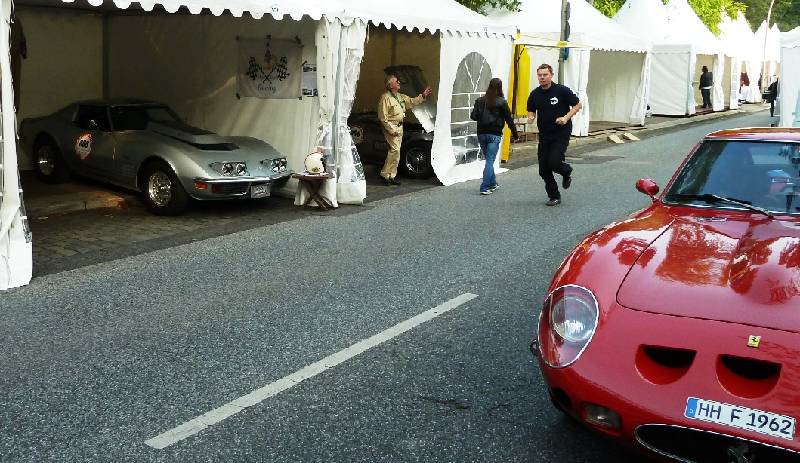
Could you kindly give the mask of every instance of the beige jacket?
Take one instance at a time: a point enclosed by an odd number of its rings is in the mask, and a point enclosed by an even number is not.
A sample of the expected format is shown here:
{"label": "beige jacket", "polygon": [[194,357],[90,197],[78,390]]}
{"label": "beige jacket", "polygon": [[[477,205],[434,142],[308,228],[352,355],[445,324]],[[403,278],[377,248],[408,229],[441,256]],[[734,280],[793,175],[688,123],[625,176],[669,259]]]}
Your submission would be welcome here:
{"label": "beige jacket", "polygon": [[426,100],[421,94],[414,98],[398,92],[395,97],[389,90],[381,95],[378,104],[377,115],[382,127],[385,132],[392,133],[402,126],[402,122],[405,115],[405,111],[411,109]]}

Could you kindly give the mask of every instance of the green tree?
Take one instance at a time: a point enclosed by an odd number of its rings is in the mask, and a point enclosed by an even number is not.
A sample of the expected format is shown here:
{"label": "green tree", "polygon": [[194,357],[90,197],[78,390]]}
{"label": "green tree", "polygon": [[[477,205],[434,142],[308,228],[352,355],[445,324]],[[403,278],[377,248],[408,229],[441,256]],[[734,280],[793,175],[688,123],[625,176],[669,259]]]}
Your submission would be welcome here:
{"label": "green tree", "polygon": [[[787,31],[800,26],[800,1],[794,0],[775,0],[771,17],[770,25],[777,23],[780,31]],[[766,18],[770,2],[770,0],[740,0],[748,6],[745,15],[754,32]]]}
{"label": "green tree", "polygon": [[482,14],[485,14],[487,9],[492,8],[506,9],[512,11],[519,11],[520,5],[520,0],[456,0],[461,4],[469,8]]}

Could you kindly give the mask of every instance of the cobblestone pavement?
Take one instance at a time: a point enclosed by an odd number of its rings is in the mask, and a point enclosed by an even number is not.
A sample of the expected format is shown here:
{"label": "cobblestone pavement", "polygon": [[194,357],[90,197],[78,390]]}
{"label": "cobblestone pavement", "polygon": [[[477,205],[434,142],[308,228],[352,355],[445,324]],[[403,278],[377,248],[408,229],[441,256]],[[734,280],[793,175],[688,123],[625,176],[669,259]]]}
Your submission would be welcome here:
{"label": "cobblestone pavement", "polygon": [[30,218],[33,241],[34,276],[59,272],[199,240],[313,215],[346,215],[359,212],[371,202],[391,196],[404,194],[439,185],[435,179],[421,180],[405,180],[401,186],[384,186],[377,181],[377,170],[375,166],[367,166],[368,188],[368,200],[364,206],[343,206],[336,210],[325,212],[312,208],[294,207],[293,200],[277,196],[260,200],[229,201],[193,203],[185,215],[174,217],[156,216],[148,212],[136,197],[128,201],[129,207],[122,209],[98,209],[66,214]]}

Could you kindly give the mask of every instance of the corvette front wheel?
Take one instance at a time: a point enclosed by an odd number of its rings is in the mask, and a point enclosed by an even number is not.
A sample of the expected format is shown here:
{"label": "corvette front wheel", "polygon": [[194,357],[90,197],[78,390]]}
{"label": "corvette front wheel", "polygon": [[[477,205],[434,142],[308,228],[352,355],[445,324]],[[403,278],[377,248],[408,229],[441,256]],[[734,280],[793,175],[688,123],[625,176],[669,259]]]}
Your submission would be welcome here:
{"label": "corvette front wheel", "polygon": [[143,168],[140,185],[144,203],[151,212],[158,215],[181,215],[186,209],[189,198],[170,166],[162,161],[155,161],[149,163]]}

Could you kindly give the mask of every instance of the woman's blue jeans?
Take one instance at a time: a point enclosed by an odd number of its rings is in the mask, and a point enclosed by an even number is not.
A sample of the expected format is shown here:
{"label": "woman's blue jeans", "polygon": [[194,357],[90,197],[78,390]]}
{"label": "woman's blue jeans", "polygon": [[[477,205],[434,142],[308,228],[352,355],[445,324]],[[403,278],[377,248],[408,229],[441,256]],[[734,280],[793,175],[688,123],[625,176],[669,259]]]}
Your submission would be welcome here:
{"label": "woman's blue jeans", "polygon": [[484,154],[485,158],[485,165],[483,173],[483,180],[480,186],[480,191],[483,192],[495,187],[497,183],[494,169],[494,165],[502,138],[502,136],[490,134],[478,134],[478,139],[481,150]]}

